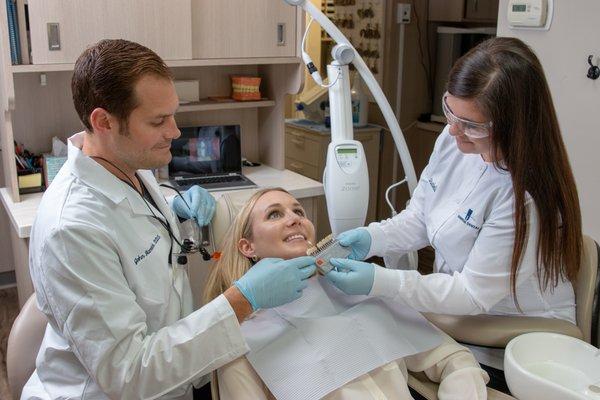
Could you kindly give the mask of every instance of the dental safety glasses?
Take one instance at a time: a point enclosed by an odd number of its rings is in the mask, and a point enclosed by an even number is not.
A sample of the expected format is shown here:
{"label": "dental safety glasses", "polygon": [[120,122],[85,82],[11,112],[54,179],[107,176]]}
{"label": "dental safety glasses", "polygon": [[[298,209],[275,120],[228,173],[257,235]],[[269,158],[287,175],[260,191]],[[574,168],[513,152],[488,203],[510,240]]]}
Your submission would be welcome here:
{"label": "dental safety glasses", "polygon": [[493,125],[492,122],[480,123],[467,120],[456,116],[452,111],[448,105],[446,99],[449,93],[445,92],[442,98],[442,108],[449,125],[457,125],[461,132],[470,138],[481,139],[489,136]]}

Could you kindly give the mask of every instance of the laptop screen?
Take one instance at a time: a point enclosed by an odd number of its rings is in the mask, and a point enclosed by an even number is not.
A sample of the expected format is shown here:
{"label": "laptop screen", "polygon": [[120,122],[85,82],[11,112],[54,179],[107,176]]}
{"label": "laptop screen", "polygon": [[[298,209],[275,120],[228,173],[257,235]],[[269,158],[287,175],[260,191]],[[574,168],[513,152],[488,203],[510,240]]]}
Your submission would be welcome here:
{"label": "laptop screen", "polygon": [[169,174],[171,178],[234,173],[241,173],[241,158],[240,125],[222,125],[218,126],[190,127],[180,128],[182,134],[179,138],[172,141],[171,146],[172,159],[169,165]]}

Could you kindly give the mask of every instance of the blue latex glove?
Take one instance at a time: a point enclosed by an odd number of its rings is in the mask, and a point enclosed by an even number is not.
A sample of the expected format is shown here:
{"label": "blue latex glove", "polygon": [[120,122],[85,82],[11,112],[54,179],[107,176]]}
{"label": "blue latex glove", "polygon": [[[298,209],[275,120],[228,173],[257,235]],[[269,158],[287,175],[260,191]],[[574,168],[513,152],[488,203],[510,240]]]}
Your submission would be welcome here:
{"label": "blue latex glove", "polygon": [[276,258],[267,258],[260,261],[247,271],[241,278],[233,283],[241,292],[251,304],[254,311],[260,309],[277,307],[297,299],[301,297],[302,290],[307,287],[306,280],[316,272],[315,257],[305,256],[287,260]]}
{"label": "blue latex glove", "polygon": [[183,198],[177,194],[172,203],[172,209],[180,218],[187,219],[195,219],[199,226],[204,226],[209,224],[214,214],[216,206],[216,203],[214,199],[207,190],[197,185],[195,185],[182,194]]}
{"label": "blue latex glove", "polygon": [[335,268],[326,274],[326,278],[335,286],[347,294],[352,295],[369,295],[373,285],[375,272],[373,264],[349,259],[331,258],[330,262]]}
{"label": "blue latex glove", "polygon": [[351,248],[351,253],[348,258],[355,260],[364,260],[368,254],[371,246],[371,237],[367,229],[361,227],[344,232],[338,235],[337,239],[342,246],[349,247]]}

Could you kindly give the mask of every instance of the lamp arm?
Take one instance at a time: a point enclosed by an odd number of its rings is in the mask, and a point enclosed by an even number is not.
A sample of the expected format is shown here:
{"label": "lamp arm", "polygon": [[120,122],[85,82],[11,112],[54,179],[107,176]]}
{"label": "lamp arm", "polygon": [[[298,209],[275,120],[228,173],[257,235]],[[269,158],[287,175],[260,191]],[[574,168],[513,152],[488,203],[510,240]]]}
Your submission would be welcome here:
{"label": "lamp arm", "polygon": [[392,109],[388,101],[372,73],[360,55],[349,41],[331,20],[318,8],[308,0],[283,0],[288,4],[300,7],[307,13],[339,44],[345,44],[353,50],[354,54],[353,64],[372,94],[383,115],[393,137],[404,170],[406,175],[405,179],[408,185],[409,192],[411,196],[415,189],[417,184],[417,179],[412,160],[401,129]]}

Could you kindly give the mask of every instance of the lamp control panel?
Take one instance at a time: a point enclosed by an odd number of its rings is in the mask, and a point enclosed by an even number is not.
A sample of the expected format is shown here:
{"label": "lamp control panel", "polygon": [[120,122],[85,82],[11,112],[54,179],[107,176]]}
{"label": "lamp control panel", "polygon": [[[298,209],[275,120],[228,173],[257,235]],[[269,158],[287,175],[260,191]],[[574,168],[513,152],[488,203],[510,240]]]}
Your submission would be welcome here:
{"label": "lamp control panel", "polygon": [[335,150],[335,154],[336,160],[341,170],[347,174],[352,174],[356,172],[360,167],[362,162],[361,151],[357,145],[351,144],[344,144],[336,146]]}

